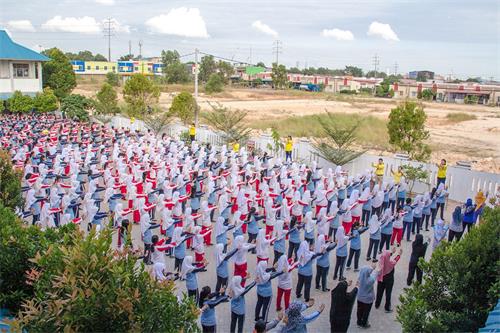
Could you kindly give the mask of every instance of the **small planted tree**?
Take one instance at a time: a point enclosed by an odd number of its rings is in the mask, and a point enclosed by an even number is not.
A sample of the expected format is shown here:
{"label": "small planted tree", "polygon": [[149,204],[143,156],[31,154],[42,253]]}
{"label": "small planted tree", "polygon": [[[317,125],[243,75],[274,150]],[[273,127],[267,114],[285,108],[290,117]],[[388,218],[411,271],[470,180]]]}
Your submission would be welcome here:
{"label": "small planted tree", "polygon": [[341,166],[355,159],[364,153],[366,151],[354,149],[354,147],[356,140],[356,132],[360,124],[359,122],[352,125],[342,125],[335,121],[334,115],[327,111],[327,117],[317,117],[317,119],[325,133],[326,138],[315,142],[313,145],[323,158],[337,165]]}
{"label": "small planted tree", "polygon": [[72,94],[63,98],[61,102],[61,110],[66,117],[72,119],[76,119],[80,121],[89,121],[89,111],[95,107],[95,102],[90,99],[78,94]]}
{"label": "small planted tree", "polygon": [[420,98],[426,101],[430,101],[434,99],[435,93],[431,90],[433,89],[424,89],[421,94],[421,96]]}
{"label": "small planted tree", "polygon": [[215,93],[222,92],[224,88],[224,80],[221,74],[216,73],[212,73],[214,74],[211,74],[205,86],[205,92],[209,94]]}
{"label": "small planted tree", "polygon": [[56,110],[58,106],[58,103],[57,98],[50,87],[45,87],[41,93],[37,93],[35,97],[33,102],[34,104],[34,108],[39,112],[51,112]]}
{"label": "small planted tree", "polygon": [[141,118],[145,113],[148,106],[152,107],[158,103],[160,92],[159,87],[151,80],[146,76],[142,74],[135,74],[131,78],[126,81],[123,90],[123,97],[128,106],[127,113],[132,117]]}
{"label": "small planted tree", "polygon": [[120,85],[120,76],[116,73],[112,72],[108,72],[106,75],[106,83],[114,87],[116,87]]}
{"label": "small planted tree", "polygon": [[237,142],[242,143],[246,142],[250,135],[251,129],[247,127],[244,121],[247,115],[246,111],[230,109],[219,104],[210,104],[212,110],[211,110],[201,115],[209,125],[222,133],[223,140],[227,143]]}
{"label": "small planted tree", "polygon": [[416,182],[424,182],[428,179],[429,175],[429,171],[425,170],[423,165],[420,165],[416,167],[408,164],[406,165],[402,165],[402,167],[403,173],[405,178],[408,182],[410,193],[414,192],[413,191],[414,186]]}
{"label": "small planted tree", "polygon": [[389,137],[389,143],[398,149],[408,154],[410,158],[419,161],[426,161],[429,157],[431,152],[430,148],[425,142],[429,137],[429,132],[425,130],[426,114],[422,105],[410,100],[406,100],[398,105],[397,107],[391,110],[387,126]]}
{"label": "small planted tree", "polygon": [[7,103],[8,109],[12,112],[21,113],[25,113],[30,111],[33,109],[34,105],[33,99],[29,96],[28,95],[24,95],[19,91],[15,91],[10,98],[7,99]]}
{"label": "small planted tree", "polygon": [[194,119],[195,113],[198,106],[194,97],[190,93],[186,92],[182,92],[174,97],[169,112],[171,115],[176,116],[185,124],[190,124]]}
{"label": "small planted tree", "polygon": [[97,101],[96,106],[96,113],[103,115],[113,115],[120,112],[118,105],[117,93],[109,83],[104,83],[100,90],[96,96]]}
{"label": "small planted tree", "polygon": [[270,150],[275,154],[277,153],[284,148],[284,144],[281,141],[281,137],[276,127],[274,125],[271,129],[271,135],[273,142],[273,144],[268,144],[267,147]]}
{"label": "small planted tree", "polygon": [[500,237],[500,208],[491,209],[485,209],[481,223],[477,225],[464,235],[460,241],[451,243],[444,242],[435,249],[428,263],[421,259],[418,265],[424,270],[424,276],[422,284],[415,284],[405,290],[400,297],[401,304],[397,307],[397,319],[402,325],[403,332],[477,332],[479,328],[483,327],[489,312],[496,304],[500,295],[500,284],[499,280],[500,264],[500,249],[498,241]]}
{"label": "small planted tree", "polygon": [[277,89],[283,89],[287,87],[287,76],[286,67],[283,65],[278,65],[277,63],[273,63],[272,68],[272,72],[271,76],[273,83],[274,88]]}
{"label": "small planted tree", "polygon": [[151,113],[146,114],[143,119],[143,120],[147,127],[153,131],[156,135],[160,134],[164,130],[165,130],[172,121],[174,116],[171,112],[166,112],[158,108],[154,108]]}

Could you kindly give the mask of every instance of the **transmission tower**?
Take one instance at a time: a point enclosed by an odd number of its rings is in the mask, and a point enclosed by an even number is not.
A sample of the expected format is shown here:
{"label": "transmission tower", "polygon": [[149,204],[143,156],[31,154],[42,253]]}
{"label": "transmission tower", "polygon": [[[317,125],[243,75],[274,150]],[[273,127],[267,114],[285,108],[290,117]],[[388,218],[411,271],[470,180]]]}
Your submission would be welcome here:
{"label": "transmission tower", "polygon": [[112,62],[111,61],[111,37],[114,36],[114,20],[110,18],[108,18],[108,19],[104,21],[104,36],[107,37],[108,41],[108,61]]}
{"label": "transmission tower", "polygon": [[276,40],[273,44],[273,52],[275,55],[276,63],[278,66],[279,62],[279,54],[283,53],[282,52],[282,42],[280,40]]}
{"label": "transmission tower", "polygon": [[374,71],[376,72],[378,71],[378,67],[380,63],[380,59],[378,55],[376,53],[373,58],[373,62],[372,63],[374,67]]}

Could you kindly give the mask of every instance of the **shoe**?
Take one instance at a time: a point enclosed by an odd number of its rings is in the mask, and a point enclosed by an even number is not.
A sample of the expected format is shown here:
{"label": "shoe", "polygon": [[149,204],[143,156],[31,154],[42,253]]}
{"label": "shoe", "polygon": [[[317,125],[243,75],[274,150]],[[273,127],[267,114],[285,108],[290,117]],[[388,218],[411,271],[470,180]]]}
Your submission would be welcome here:
{"label": "shoe", "polygon": [[355,267],[354,272],[358,272],[359,270],[360,269],[356,268]]}
{"label": "shoe", "polygon": [[425,231],[429,231],[428,227],[427,229],[426,227]]}
{"label": "shoe", "polygon": [[374,260],[371,262],[376,263],[378,262],[378,259],[372,259]]}
{"label": "shoe", "polygon": [[337,280],[337,276],[335,276],[334,275],[333,280]]}
{"label": "shoe", "polygon": [[372,258],[368,257],[367,256],[366,261],[370,261],[371,259]]}
{"label": "shoe", "polygon": [[382,251],[378,251],[379,256],[381,253],[382,255]]}
{"label": "shoe", "polygon": [[322,291],[324,292],[328,292],[331,290],[328,288],[323,288]]}
{"label": "shoe", "polygon": [[380,305],[375,305],[375,309],[379,309]]}
{"label": "shoe", "polygon": [[315,287],[316,290],[320,290],[320,287],[318,286]]}
{"label": "shoe", "polygon": [[385,309],[385,313],[391,313],[394,311],[391,309]]}
{"label": "shoe", "polygon": [[301,298],[302,294],[296,294],[296,298]]}
{"label": "shoe", "polygon": [[350,270],[351,268],[352,267],[348,266],[347,265],[346,270]]}

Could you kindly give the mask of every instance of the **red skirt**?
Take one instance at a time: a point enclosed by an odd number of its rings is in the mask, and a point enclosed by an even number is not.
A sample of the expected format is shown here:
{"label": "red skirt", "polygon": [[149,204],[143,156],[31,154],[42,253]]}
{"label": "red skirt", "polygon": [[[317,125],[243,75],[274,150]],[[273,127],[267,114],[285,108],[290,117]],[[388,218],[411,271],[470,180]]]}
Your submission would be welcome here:
{"label": "red skirt", "polygon": [[247,275],[247,264],[246,262],[240,265],[238,264],[235,264],[234,269],[234,276],[241,276],[242,278],[242,286],[246,285],[245,284],[245,279]]}
{"label": "red skirt", "polygon": [[265,232],[266,236],[270,236],[272,234],[274,227],[275,226],[271,226],[267,225],[266,226]]}
{"label": "red skirt", "polygon": [[345,233],[346,235],[350,233],[351,228],[353,224],[353,222],[348,223],[342,222],[342,224],[344,228]]}
{"label": "red skirt", "polygon": [[[204,236],[204,241],[205,245],[206,245],[210,246],[211,244],[211,237],[212,233],[207,234],[209,235]],[[205,233],[209,228],[205,226],[202,226],[201,229],[201,233]]]}
{"label": "red skirt", "polygon": [[133,219],[135,223],[139,223],[140,221],[141,215],[140,217],[140,212],[137,208],[137,210],[134,210],[133,213]]}
{"label": "red skirt", "polygon": [[204,265],[200,262],[203,262],[204,258],[204,253],[201,253],[195,252],[195,261],[199,263],[195,266],[200,267]]}

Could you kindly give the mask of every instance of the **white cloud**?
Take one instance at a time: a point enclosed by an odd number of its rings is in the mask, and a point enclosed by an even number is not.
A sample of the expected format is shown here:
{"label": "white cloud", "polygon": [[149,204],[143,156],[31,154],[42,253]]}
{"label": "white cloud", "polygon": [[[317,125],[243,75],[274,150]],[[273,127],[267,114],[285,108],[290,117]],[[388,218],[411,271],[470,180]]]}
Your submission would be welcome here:
{"label": "white cloud", "polygon": [[252,22],[252,27],[257,30],[263,33],[271,36],[275,38],[277,38],[279,33],[266,24],[263,23],[259,20]]}
{"label": "white cloud", "polygon": [[108,6],[111,6],[115,4],[115,1],[113,0],[94,0],[95,2],[95,3]]}
{"label": "white cloud", "polygon": [[7,22],[7,26],[11,31],[28,32],[35,32],[35,29],[30,20],[12,20]]}
{"label": "white cloud", "polygon": [[167,14],[163,14],[149,18],[144,24],[149,28],[149,32],[187,37],[208,38],[209,36],[207,31],[205,22],[198,8],[191,8],[182,7],[171,9]]}
{"label": "white cloud", "polygon": [[101,33],[101,25],[95,18],[87,16],[81,17],[66,17],[56,16],[42,24],[42,29],[47,31],[58,32],[64,32],[87,33]]}
{"label": "white cloud", "polygon": [[367,35],[372,36],[377,36],[382,38],[386,40],[399,41],[399,39],[396,33],[394,32],[389,24],[380,23],[380,22],[375,21],[371,23],[367,32]]}
{"label": "white cloud", "polygon": [[[129,25],[124,25],[122,24],[117,20],[113,18],[111,18],[111,25],[112,29],[116,32],[123,33],[130,33],[131,29]],[[102,24],[104,28],[107,27],[107,24],[105,24],[106,20],[104,20],[103,19]]]}
{"label": "white cloud", "polygon": [[343,30],[335,28],[333,29],[324,29],[320,34],[324,37],[332,37],[340,41],[350,41],[354,40],[354,36],[352,32],[348,30]]}

